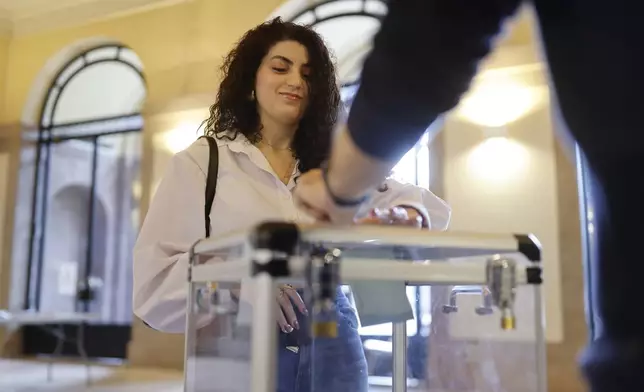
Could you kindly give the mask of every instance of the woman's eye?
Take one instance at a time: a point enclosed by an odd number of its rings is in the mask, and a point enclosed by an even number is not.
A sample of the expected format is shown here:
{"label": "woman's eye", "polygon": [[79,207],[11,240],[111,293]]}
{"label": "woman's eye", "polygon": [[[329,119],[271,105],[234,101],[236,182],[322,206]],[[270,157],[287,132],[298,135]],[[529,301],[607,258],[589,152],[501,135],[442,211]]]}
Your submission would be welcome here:
{"label": "woman's eye", "polygon": [[278,73],[284,73],[288,70],[286,68],[274,67],[273,66],[273,70]]}

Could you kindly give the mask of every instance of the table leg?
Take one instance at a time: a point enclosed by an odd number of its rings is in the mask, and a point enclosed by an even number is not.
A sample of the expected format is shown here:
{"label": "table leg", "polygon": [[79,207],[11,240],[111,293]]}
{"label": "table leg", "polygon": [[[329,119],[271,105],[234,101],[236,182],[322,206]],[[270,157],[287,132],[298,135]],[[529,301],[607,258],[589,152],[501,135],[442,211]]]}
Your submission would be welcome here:
{"label": "table leg", "polygon": [[401,322],[393,323],[392,335],[393,357],[393,371],[392,378],[393,383],[392,388],[394,392],[407,392],[407,337],[406,322]]}
{"label": "table leg", "polygon": [[56,334],[57,341],[55,349],[52,355],[49,359],[47,367],[47,379],[50,383],[53,379],[53,368],[54,360],[61,355],[64,345],[65,338],[64,327],[62,324],[59,324],[58,329]]}
{"label": "table leg", "polygon": [[79,356],[80,355],[85,367],[86,371],[86,384],[87,386],[91,385],[91,364],[86,350],[84,341],[85,323],[82,323],[78,325],[77,339],[76,343]]}

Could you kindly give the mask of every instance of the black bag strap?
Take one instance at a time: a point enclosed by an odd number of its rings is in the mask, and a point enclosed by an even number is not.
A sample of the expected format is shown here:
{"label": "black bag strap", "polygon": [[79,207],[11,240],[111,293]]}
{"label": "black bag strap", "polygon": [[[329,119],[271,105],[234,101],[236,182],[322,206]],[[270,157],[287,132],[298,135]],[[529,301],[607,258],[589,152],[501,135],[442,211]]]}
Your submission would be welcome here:
{"label": "black bag strap", "polygon": [[[217,141],[212,137],[208,136],[201,136],[208,141],[209,147],[209,162],[206,182],[205,201],[204,209],[205,217],[205,231],[206,237],[210,237],[210,214],[216,191],[217,183],[219,161]],[[144,325],[152,329],[153,329],[147,322],[143,321]]]}
{"label": "black bag strap", "polygon": [[209,237],[211,224],[210,218],[210,214],[216,191],[217,183],[219,161],[218,148],[216,141],[212,136],[201,136],[208,141],[209,147],[209,162],[206,182],[205,199],[204,211],[205,217],[205,237]]}

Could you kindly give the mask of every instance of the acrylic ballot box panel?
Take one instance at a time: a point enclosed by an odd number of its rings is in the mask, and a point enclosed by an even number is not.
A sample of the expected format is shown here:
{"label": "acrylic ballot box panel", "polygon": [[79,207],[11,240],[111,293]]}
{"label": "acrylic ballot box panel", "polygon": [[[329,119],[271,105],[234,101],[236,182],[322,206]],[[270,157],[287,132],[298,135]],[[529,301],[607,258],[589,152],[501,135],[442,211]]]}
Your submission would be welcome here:
{"label": "acrylic ballot box panel", "polygon": [[[187,317],[184,374],[185,372],[185,391],[201,392],[212,391],[241,392],[250,391],[250,325],[240,325],[237,321],[241,303],[235,299],[239,294],[240,281],[214,281],[191,283],[189,287]],[[194,258],[195,264],[216,263],[233,263],[243,254],[242,246],[231,246]]]}
{"label": "acrylic ballot box panel", "polygon": [[[425,391],[445,392],[504,391],[545,392],[545,353],[540,294],[540,249],[532,238],[524,236],[490,236],[425,232],[404,228],[356,228],[300,227],[284,224],[273,224],[268,231],[262,227],[215,240],[204,240],[194,246],[194,264],[191,268],[186,345],[186,391],[274,392],[279,385],[290,391]],[[288,338],[279,333],[275,318],[280,284],[296,286],[307,304],[308,316],[299,318],[301,328]],[[215,253],[221,261],[209,263]]]}

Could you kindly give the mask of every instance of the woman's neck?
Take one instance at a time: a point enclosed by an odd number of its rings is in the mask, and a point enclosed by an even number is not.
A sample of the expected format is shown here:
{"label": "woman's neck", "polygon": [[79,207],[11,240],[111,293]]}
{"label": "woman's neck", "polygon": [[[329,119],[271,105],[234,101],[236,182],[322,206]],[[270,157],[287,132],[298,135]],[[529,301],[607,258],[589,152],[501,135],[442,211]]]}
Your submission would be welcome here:
{"label": "woman's neck", "polygon": [[262,121],[262,130],[261,128],[262,141],[269,146],[278,149],[286,149],[290,148],[297,126],[289,126],[268,121]]}

